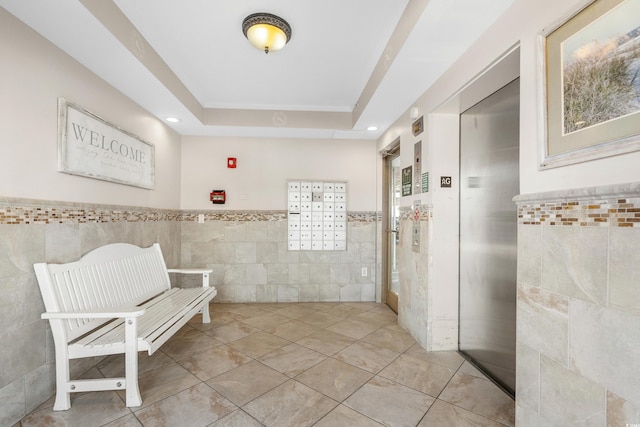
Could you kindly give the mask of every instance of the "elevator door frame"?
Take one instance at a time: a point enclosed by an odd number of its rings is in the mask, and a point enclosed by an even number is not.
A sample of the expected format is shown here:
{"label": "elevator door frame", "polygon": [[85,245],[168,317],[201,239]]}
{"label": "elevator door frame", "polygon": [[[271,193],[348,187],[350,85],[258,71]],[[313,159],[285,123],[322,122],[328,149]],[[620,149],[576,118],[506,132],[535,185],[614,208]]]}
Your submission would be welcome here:
{"label": "elevator door frame", "polygon": [[395,216],[392,211],[396,206],[394,190],[393,165],[393,161],[400,158],[400,142],[399,139],[392,143],[383,157],[383,183],[382,212],[383,227],[382,240],[382,290],[383,296],[382,301],[387,305],[397,314],[398,312],[398,292],[392,289],[394,270],[393,266],[396,260],[397,252],[398,227],[394,220]]}

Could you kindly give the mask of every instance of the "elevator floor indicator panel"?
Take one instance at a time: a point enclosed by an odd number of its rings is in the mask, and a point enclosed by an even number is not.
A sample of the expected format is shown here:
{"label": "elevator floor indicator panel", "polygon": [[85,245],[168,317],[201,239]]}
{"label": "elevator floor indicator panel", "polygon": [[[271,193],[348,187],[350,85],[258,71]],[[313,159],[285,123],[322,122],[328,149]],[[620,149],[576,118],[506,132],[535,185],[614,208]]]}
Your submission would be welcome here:
{"label": "elevator floor indicator panel", "polygon": [[347,182],[334,181],[288,181],[288,249],[292,251],[307,250],[342,251],[346,250],[347,216]]}

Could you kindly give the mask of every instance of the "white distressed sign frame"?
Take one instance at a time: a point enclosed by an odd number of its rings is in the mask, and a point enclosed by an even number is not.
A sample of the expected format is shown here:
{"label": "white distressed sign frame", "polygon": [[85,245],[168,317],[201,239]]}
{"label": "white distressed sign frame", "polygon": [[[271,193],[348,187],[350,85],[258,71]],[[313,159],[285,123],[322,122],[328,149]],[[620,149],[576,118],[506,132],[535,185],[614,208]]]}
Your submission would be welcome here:
{"label": "white distressed sign frame", "polygon": [[155,183],[155,149],[154,145],[104,120],[98,116],[60,97],[58,103],[59,114],[58,119],[58,171],[65,173],[148,189],[154,189]]}

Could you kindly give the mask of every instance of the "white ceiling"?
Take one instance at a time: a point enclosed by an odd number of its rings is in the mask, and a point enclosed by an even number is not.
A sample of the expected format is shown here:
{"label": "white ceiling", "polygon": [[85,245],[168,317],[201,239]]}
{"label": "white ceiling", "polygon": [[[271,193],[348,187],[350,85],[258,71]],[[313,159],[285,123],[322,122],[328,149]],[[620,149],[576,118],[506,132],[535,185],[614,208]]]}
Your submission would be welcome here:
{"label": "white ceiling", "polygon": [[[0,0],[0,5],[159,118],[180,117],[181,123],[167,125],[186,135],[257,136],[304,138],[375,139],[403,113],[504,11],[515,0],[325,0],[313,4],[304,0],[107,0]],[[273,13],[287,20],[292,28],[292,39],[282,51],[265,54],[251,46],[242,34],[241,25],[245,16],[257,12]],[[367,126],[379,126],[377,131],[366,131]]]}

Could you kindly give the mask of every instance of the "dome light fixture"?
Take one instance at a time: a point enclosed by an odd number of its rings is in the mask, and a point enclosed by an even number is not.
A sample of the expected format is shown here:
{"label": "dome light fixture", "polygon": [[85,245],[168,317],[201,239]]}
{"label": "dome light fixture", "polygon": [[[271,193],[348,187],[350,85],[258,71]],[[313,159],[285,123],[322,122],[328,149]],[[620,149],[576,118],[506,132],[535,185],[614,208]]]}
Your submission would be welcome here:
{"label": "dome light fixture", "polygon": [[277,51],[283,48],[287,42],[291,39],[291,28],[285,20],[275,15],[267,13],[255,13],[246,17],[242,24],[242,29],[245,36],[255,48],[262,50],[267,54],[272,51]]}

